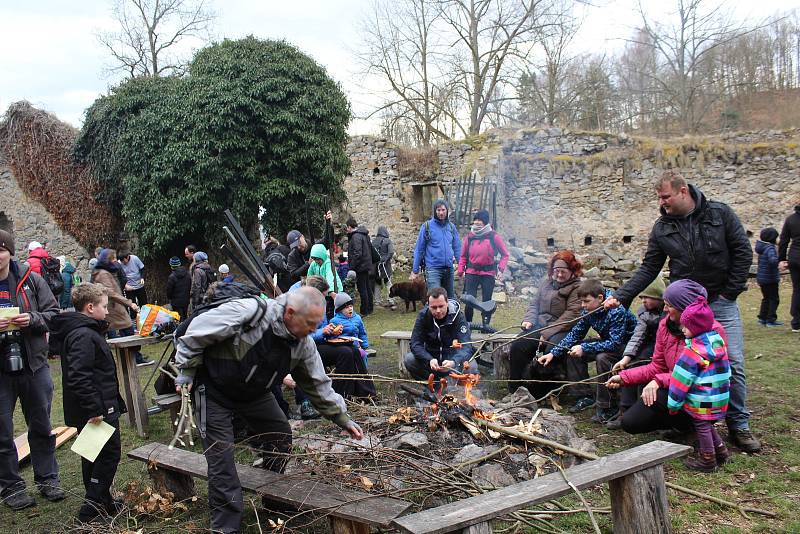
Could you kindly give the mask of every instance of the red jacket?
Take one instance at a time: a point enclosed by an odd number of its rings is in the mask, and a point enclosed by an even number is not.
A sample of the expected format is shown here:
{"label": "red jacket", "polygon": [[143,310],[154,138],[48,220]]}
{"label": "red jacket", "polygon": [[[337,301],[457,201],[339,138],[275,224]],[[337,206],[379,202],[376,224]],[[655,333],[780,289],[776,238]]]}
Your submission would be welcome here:
{"label": "red jacket", "polygon": [[27,261],[31,271],[36,273],[42,276],[42,259],[49,258],[48,252],[44,248],[40,247],[30,252]]}
{"label": "red jacket", "polygon": [[[685,338],[671,335],[666,325],[668,318],[664,317],[660,322],[656,335],[656,341],[651,363],[621,371],[620,376],[627,385],[647,384],[652,380],[656,380],[661,388],[669,388],[672,371],[685,346]],[[713,327],[722,337],[727,345],[727,339],[726,334],[723,328],[718,322],[714,321]]]}
{"label": "red jacket", "polygon": [[[509,257],[509,253],[505,245],[501,236],[496,232],[492,231],[494,247],[489,238],[477,238],[471,231],[463,240],[461,254],[458,266],[458,272],[462,274],[466,271],[467,274],[486,275],[494,276],[498,272],[502,272],[505,268]],[[495,258],[495,249],[500,255],[500,261],[496,265]]]}

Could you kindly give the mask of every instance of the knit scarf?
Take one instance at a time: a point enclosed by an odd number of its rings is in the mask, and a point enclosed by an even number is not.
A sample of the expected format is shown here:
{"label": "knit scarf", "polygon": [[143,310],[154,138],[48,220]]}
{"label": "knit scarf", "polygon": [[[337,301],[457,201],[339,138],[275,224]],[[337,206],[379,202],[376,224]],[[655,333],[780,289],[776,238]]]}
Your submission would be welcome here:
{"label": "knit scarf", "polygon": [[485,224],[480,230],[476,229],[475,225],[471,225],[470,231],[476,236],[482,236],[485,234],[487,234],[492,231],[492,229],[491,224]]}

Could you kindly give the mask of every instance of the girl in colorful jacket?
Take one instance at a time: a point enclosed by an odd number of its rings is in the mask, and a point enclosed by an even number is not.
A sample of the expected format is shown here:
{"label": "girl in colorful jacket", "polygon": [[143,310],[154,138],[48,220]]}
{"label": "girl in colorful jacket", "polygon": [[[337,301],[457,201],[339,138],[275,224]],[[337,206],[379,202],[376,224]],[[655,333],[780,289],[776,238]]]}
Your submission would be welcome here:
{"label": "girl in colorful jacket", "polygon": [[724,419],[728,406],[731,374],[725,342],[720,334],[713,328],[714,316],[705,298],[700,296],[682,312],[680,322],[686,341],[680,356],[673,369],[669,384],[668,407],[672,415],[682,409],[692,417],[699,443],[699,453],[685,461],[687,468],[699,471],[712,472],[729,458],[727,448],[714,427],[715,421]]}

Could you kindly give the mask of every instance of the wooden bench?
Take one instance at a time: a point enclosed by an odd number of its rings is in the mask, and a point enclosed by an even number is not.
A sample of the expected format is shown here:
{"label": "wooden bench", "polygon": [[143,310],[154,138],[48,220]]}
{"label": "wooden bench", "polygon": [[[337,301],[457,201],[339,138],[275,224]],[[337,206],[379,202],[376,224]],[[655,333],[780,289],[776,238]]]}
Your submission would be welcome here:
{"label": "wooden bench", "polygon": [[129,424],[135,428],[137,433],[141,437],[147,437],[149,422],[148,410],[138,375],[138,370],[135,359],[135,354],[141,346],[150,345],[173,340],[169,336],[161,338],[150,336],[145,337],[133,335],[108,340],[108,344],[115,354],[118,381],[122,390],[121,393],[128,411],[127,418]]}
{"label": "wooden bench", "polygon": [[610,486],[613,530],[614,534],[672,533],[662,464],[668,460],[686,455],[691,451],[691,447],[662,441],[654,441],[649,443],[567,469],[563,475],[558,472],[396,519],[391,524],[402,532],[417,534],[437,534],[458,531],[471,534],[492,532],[491,520],[530,506],[568,495],[574,491],[565,478],[580,491],[608,481]]}
{"label": "wooden bench", "polygon": [[[312,511],[328,515],[331,523],[331,531],[337,534],[368,534],[371,526],[387,529],[392,521],[407,510],[413,503],[404,500],[343,489],[308,479],[300,475],[284,475],[263,469],[237,464],[237,471],[243,490],[259,494],[265,500],[279,503],[300,511]],[[152,476],[158,472],[158,480],[166,477],[167,488],[193,488],[193,477],[208,479],[206,458],[201,454],[176,448],[171,450],[164,444],[150,443],[126,453],[129,458],[145,462]],[[179,499],[185,499],[191,495],[175,495]]]}
{"label": "wooden bench", "polygon": [[[398,348],[398,365],[401,376],[407,376],[407,372],[404,363],[404,357],[410,350],[411,331],[389,331],[382,333],[380,338],[396,340]],[[471,336],[472,340],[478,341],[482,341],[490,338],[486,345],[487,351],[493,351],[497,346],[510,341],[516,338],[516,334],[508,333],[493,334],[495,335],[473,332]],[[475,345],[476,348],[481,345]]]}

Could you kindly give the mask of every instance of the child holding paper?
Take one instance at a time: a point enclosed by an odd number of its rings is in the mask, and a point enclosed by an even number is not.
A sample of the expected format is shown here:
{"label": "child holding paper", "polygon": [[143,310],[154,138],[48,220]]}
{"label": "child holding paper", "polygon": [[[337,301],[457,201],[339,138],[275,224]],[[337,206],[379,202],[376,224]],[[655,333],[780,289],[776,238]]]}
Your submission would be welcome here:
{"label": "child holding paper", "polygon": [[103,285],[82,282],[73,288],[71,294],[75,312],[66,312],[54,317],[50,323],[50,343],[56,345],[61,356],[64,417],[66,424],[82,430],[87,425],[99,425],[104,421],[114,427],[114,431],[93,462],[82,457],[82,471],[85,490],[85,500],[78,513],[78,519],[84,522],[102,521],[109,516],[115,516],[122,507],[122,502],[111,498],[110,489],[121,455],[121,444],[118,418],[127,410],[120,396],[114,360],[104,336],[109,324],[105,321],[108,311],[108,293]]}

